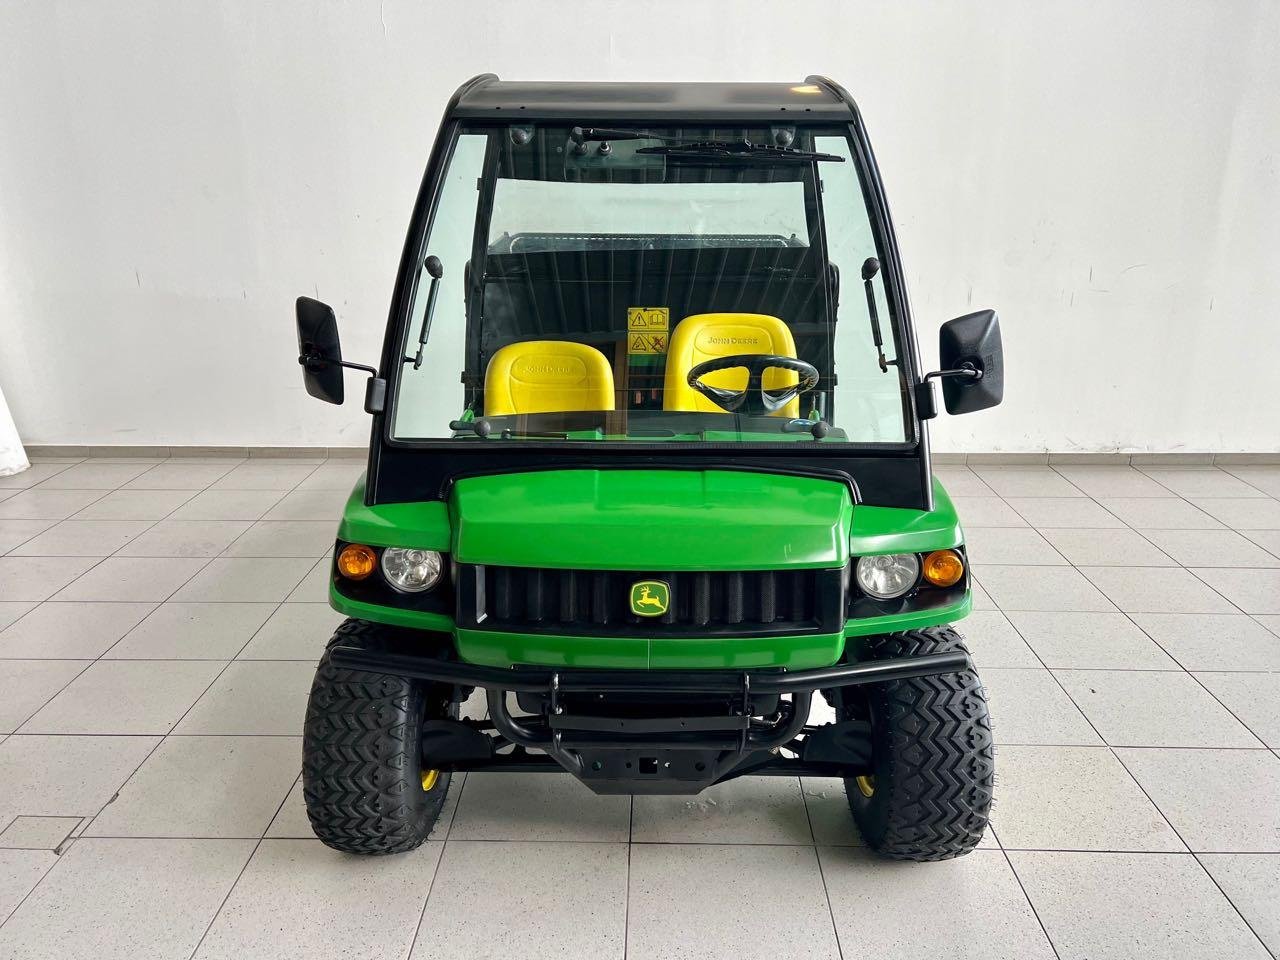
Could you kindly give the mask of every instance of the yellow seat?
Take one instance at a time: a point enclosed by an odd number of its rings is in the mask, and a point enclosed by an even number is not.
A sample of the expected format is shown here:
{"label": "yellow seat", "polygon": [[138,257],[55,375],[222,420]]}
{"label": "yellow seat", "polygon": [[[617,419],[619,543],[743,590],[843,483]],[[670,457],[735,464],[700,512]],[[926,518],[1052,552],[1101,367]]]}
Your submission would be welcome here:
{"label": "yellow seat", "polygon": [[489,361],[485,382],[484,413],[489,416],[576,411],[610,411],[614,409],[614,386],[612,368],[603,353],[588,345],[566,341],[537,340],[510,344],[499,349]]}
{"label": "yellow seat", "polygon": [[[768,354],[796,358],[796,350],[791,331],[781,319],[770,315],[743,313],[708,313],[686,317],[677,325],[670,338],[664,386],[664,410],[672,411],[726,412],[687,384],[687,375],[694,366],[709,359],[742,354]],[[710,386],[738,390],[745,389],[748,375],[744,369],[729,369],[708,374],[701,380]],[[771,368],[764,374],[763,385],[766,389],[779,389],[798,383],[798,373]],[[795,418],[799,416],[799,396],[771,415]]]}

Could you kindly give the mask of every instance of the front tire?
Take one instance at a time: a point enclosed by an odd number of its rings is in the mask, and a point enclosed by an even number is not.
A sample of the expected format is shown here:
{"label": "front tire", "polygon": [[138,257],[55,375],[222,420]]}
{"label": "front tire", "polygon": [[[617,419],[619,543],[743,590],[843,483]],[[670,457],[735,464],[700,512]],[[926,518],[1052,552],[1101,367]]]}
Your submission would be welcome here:
{"label": "front tire", "polygon": [[[974,669],[884,683],[870,688],[864,700],[841,707],[846,719],[871,718],[874,774],[844,778],[846,792],[854,820],[868,845],[880,855],[897,860],[935,861],[965,855],[978,845],[988,824],[994,772],[994,749],[985,692]],[[882,660],[956,651],[968,652],[959,634],[948,626],[869,638],[868,659]]]}
{"label": "front tire", "polygon": [[[410,851],[426,841],[442,810],[451,778],[450,772],[422,770],[420,735],[423,719],[449,716],[454,710],[444,687],[401,677],[335,668],[327,648],[317,667],[306,714],[303,747],[303,784],[307,813],[316,836],[331,848],[354,854],[381,855]],[[348,620],[339,626],[328,646],[344,645],[387,650],[394,638],[395,630],[364,621]]]}

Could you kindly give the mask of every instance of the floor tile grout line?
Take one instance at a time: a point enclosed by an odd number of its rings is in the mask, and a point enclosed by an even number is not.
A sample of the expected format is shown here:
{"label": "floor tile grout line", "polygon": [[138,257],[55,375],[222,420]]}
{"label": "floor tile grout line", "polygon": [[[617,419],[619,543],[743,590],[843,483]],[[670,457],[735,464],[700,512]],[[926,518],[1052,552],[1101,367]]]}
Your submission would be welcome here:
{"label": "floor tile grout line", "polygon": [[468,778],[464,773],[454,805],[453,812],[440,844],[441,849],[431,876],[416,926],[407,951],[403,956],[407,959],[411,958],[421,934],[426,912],[434,885],[444,862],[453,827],[456,822]]}
{"label": "floor tile grout line", "polygon": [[[1070,692],[1056,675],[1050,669],[1049,674],[1078,712],[1086,721],[1102,743],[1120,765],[1143,794],[1151,805],[1166,823],[1177,838],[1182,843],[1185,850],[1190,851],[1190,847],[1164,812],[1125,764],[1112,745],[1108,742],[1106,738],[1072,696]],[[1014,629],[1022,636],[1015,624]],[[1024,643],[1027,638],[1023,637]]]}
{"label": "floor tile grout line", "polygon": [[1267,953],[1273,958],[1277,957],[1276,952],[1272,950],[1243,912],[1217,880],[1197,853],[1193,851],[1191,855],[1197,864],[1213,884]]}
{"label": "floor tile grout line", "polygon": [[[1121,609],[1114,599],[1113,599],[1085,573],[1081,570],[1081,566],[1085,567],[1096,566],[1107,566],[1119,568],[1134,568],[1133,565],[1077,564],[1064,557],[1066,564],[1073,569],[1088,582],[1111,603],[1115,609],[1129,616],[1129,612]],[[1202,578],[1196,574],[1194,569],[1183,565],[1179,562],[1175,560],[1178,569],[1182,569],[1189,573],[1199,581],[1216,596],[1224,602],[1228,604],[1238,613],[1248,615],[1244,610]],[[1143,535],[1142,530],[1130,526],[1118,517],[1116,519],[1125,524],[1124,529],[1128,529],[1132,530],[1159,550],[1159,547],[1147,537]],[[1044,528],[1047,529],[1122,529],[1119,528],[1066,527],[1068,528]],[[1013,505],[1009,503],[1002,495],[1000,498],[1004,504],[1020,516],[1022,516]],[[1212,568],[1215,569],[1248,569],[1269,570],[1274,568],[1230,567],[1226,568]],[[1195,505],[1175,494],[1173,497],[1158,499],[1176,499],[1188,504],[1190,506],[1194,507]],[[984,564],[987,566],[1028,566],[1028,564]],[[1027,520],[1028,525],[1039,534],[1044,535],[1039,528]],[[1150,569],[1175,569],[1171,567],[1154,567]],[[1237,532],[1231,527],[1224,525],[1225,530]],[[1093,502],[1106,512],[1104,507],[1095,500]],[[1063,566],[1058,564],[1047,565],[1043,564],[1039,566]],[[997,607],[1004,611],[997,602]],[[1163,528],[1148,528],[1151,529],[1165,529]],[[1137,568],[1142,567],[1139,564]],[[1175,558],[1170,557],[1171,560]]]}
{"label": "floor tile grout line", "polygon": [[[160,663],[183,662],[225,662],[228,657],[168,657],[147,656],[143,657],[120,657],[106,658],[116,662],[153,662]],[[46,662],[50,663],[92,661],[90,657],[37,657],[21,656],[9,657],[0,655],[0,664],[8,662]],[[241,662],[266,663],[315,663],[316,658],[256,657],[243,659]],[[1204,671],[1211,672],[1265,673],[1274,671]],[[286,603],[262,603],[261,606],[283,607]],[[262,628],[258,628],[253,635],[255,638]],[[138,625],[150,617],[150,612]],[[120,641],[116,641],[112,646],[118,645]],[[180,604],[185,601],[173,601]],[[273,608],[272,615],[277,611]],[[130,635],[126,634],[121,640]]]}
{"label": "floor tile grout line", "polygon": [[629,794],[628,835],[626,849],[626,872],[624,892],[623,960],[628,960],[630,937],[629,925],[630,919],[629,912],[631,893],[632,856],[634,832],[634,808],[635,794]]}
{"label": "floor tile grout line", "polygon": [[262,844],[263,839],[259,837],[247,857],[216,908],[196,944],[189,955],[188,960],[194,960],[218,917],[222,912],[236,887],[243,877]]}
{"label": "floor tile grout line", "polygon": [[1234,472],[1228,468],[1233,467],[1237,469],[1261,466],[1270,466],[1274,469],[1276,465],[1272,464],[1267,465],[1261,464],[1249,464],[1242,463],[1238,464],[1229,464],[1221,465],[1215,464],[1217,467],[1236,479],[1247,484],[1255,489],[1257,489],[1265,495],[1280,500],[1273,494]]}
{"label": "floor tile grout line", "polygon": [[407,950],[403,955],[406,960],[410,960],[422,931],[426,912],[431,894],[434,888],[435,881],[441,869],[447,851],[448,841],[446,832],[446,839],[442,842],[440,852],[438,857],[422,903],[422,907]]}
{"label": "floor tile grout line", "polygon": [[464,771],[462,775],[449,823],[441,840],[441,852],[439,857],[429,885],[426,898],[424,898],[422,914],[412,942],[410,946],[410,955],[416,945],[418,934],[421,928],[422,918],[425,914],[426,907],[434,884],[435,877],[439,870],[452,834],[452,830],[457,820],[468,779],[468,775]]}
{"label": "floor tile grout line", "polygon": [[1061,959],[1061,955],[1039,912],[1007,850],[1001,844],[999,849],[1035,918],[1055,958]]}
{"label": "floor tile grout line", "polygon": [[[1128,469],[1135,470],[1147,479],[1170,492],[1167,497],[1131,497],[1125,499],[1161,499],[1176,498],[1186,500],[1189,499],[1147,471],[1149,469],[1182,470],[1223,473],[1259,492],[1260,497],[1204,497],[1200,499],[1258,499],[1262,497],[1271,497],[1271,494],[1220,465],[1212,464],[1201,466],[1185,465],[1181,466],[1172,464],[1163,467],[1151,464],[1129,464]],[[1046,465],[1070,483],[1070,478],[1063,474],[1060,468],[1064,466],[1090,466],[1085,464],[1050,464]],[[1112,469],[1123,469],[1118,465]]]}
{"label": "floor tile grout line", "polygon": [[[74,517],[77,513],[98,503],[111,494],[113,490],[98,491],[93,490],[73,492],[100,492],[101,495],[69,516],[53,519],[50,526],[26,539],[9,550],[0,555],[6,557],[13,556],[12,551],[55,527],[61,523]],[[51,518],[34,518],[8,517],[0,519],[0,523],[4,520],[34,520],[39,521]],[[36,488],[29,488],[21,492],[28,492]]]}
{"label": "floor tile grout line", "polygon": [[[1135,620],[1130,612],[1120,609],[1118,603],[1116,606],[1120,613],[1127,620],[1138,630],[1149,639],[1176,664],[1181,668],[1182,672],[1190,676],[1195,683],[1203,689],[1217,702],[1256,740],[1261,744],[1264,749],[1268,747],[1262,737],[1248,725],[1207,688],[1203,683],[1160,643],[1152,636]],[[1013,622],[1012,619],[1006,616],[1005,618],[1013,629],[1033,653],[1041,662],[1053,678],[1055,683],[1060,687],[1073,705],[1094,731],[1095,733],[1106,747],[1111,750],[1113,755],[1119,762],[1120,758],[1115,753],[1115,745],[1111,744],[1088,716],[1055,673],[1052,669],[1048,667],[1038,653],[1023,634]],[[1147,794],[1149,800],[1166,820],[1172,829],[1173,826],[1164,813]],[[1204,749],[1258,749],[1253,747],[1247,748],[1238,748],[1201,748]],[[1157,746],[1158,749],[1180,749],[1176,747]],[[1130,771],[1129,775],[1137,784],[1137,779]],[[1004,613],[1003,609],[996,603],[997,609]],[[1185,840],[1179,835],[1179,839],[1185,844]],[[1076,565],[1072,563],[1072,568],[1076,570]],[[1173,672],[1171,671],[1160,671],[1163,672]],[[1129,772],[1126,765],[1126,772]],[[1142,784],[1138,784],[1140,788]],[[1145,788],[1143,791],[1146,794]]]}
{"label": "floor tile grout line", "polygon": [[[104,554],[11,554],[3,556],[15,559],[93,559],[97,560],[114,559],[141,560],[151,559],[174,560],[253,559],[285,559],[310,560],[312,564],[328,555],[329,551],[319,554],[226,554],[225,551],[203,556],[193,556],[189,554],[134,554],[122,555],[118,553]],[[140,602],[138,601],[56,601],[60,602]],[[272,521],[276,522],[289,523],[301,521]],[[174,521],[178,522],[205,522],[203,521]],[[1254,569],[1252,568],[1228,568],[1232,569]],[[270,601],[246,601],[250,602],[272,602]],[[1275,568],[1256,568],[1260,569],[1277,569]]]}
{"label": "floor tile grout line", "polygon": [[[1159,806],[1124,762],[1113,746],[1109,743],[1096,726],[1071,695],[1058,677],[1050,670],[1050,675],[1072,704],[1093,730],[1108,751],[1142,793],[1152,807],[1166,823],[1188,853],[1192,849],[1164,811]],[[1014,624],[1015,630],[1025,643],[1026,639]]]}
{"label": "floor tile grout line", "polygon": [[[1136,620],[1131,612],[1121,610],[1121,613],[1130,624],[1150,640],[1202,689],[1225,710],[1252,736],[1265,748],[1267,745],[1260,735],[1204,684],[1196,674],[1162,644]],[[1167,749],[1179,749],[1174,746]]]}
{"label": "floor tile grout line", "polygon": [[[174,458],[167,457],[142,473],[126,482],[120,489],[150,489],[163,490],[167,488],[134,487],[130,486],[158,468],[169,464]],[[247,461],[247,459],[239,461],[229,459],[230,466],[221,474],[212,481],[197,489],[201,490],[208,489],[210,485],[221,479]],[[221,464],[214,464],[220,467]]]}
{"label": "floor tile grout line", "polygon": [[[98,657],[84,659],[88,661],[81,670],[41,703],[16,726],[10,735],[15,735],[54,699],[67,689],[74,682],[94,666],[106,651],[105,649],[99,653]],[[55,592],[56,593],[76,582],[82,577],[98,567],[108,558],[100,558],[98,562],[89,567],[79,576]],[[20,622],[28,616],[38,610],[46,603],[50,602],[51,597],[40,601],[33,607],[25,613],[15,623],[8,626],[13,626]]]}
{"label": "floor tile grout line", "polygon": [[[31,720],[50,703],[93,666],[96,660],[90,660],[85,662],[84,666],[38,705],[33,711],[28,714],[5,736],[5,741],[11,736],[18,735],[22,727]],[[64,662],[62,661],[42,661],[38,660],[35,662]],[[0,661],[1,664],[10,661]],[[23,734],[27,735],[38,735],[36,734]]]}
{"label": "floor tile grout line", "polygon": [[[209,691],[226,672],[233,660],[228,660],[221,669],[213,677],[204,689],[188,706],[166,732],[160,735],[160,739],[157,742],[138,765],[134,769],[122,782],[106,805],[101,808],[85,821],[81,830],[81,835],[88,832],[91,828],[97,817],[101,815],[103,809],[110,805],[134,777],[141,768],[169,738],[185,718],[198,703],[207,695]],[[166,603],[192,579],[208,566],[211,561],[211,558],[204,563],[185,580],[172,591],[167,597],[160,601],[156,609]],[[132,629],[101,653],[94,661],[95,664],[100,660],[118,644],[123,641],[124,637],[129,635],[132,631]],[[173,515],[171,510],[168,516]],[[181,505],[173,510],[179,509]],[[86,671],[90,668],[86,666]],[[50,701],[46,701],[46,705]],[[158,523],[162,521],[155,521]]]}
{"label": "floor tile grout line", "polygon": [[[65,521],[65,520],[53,520],[49,526],[33,534],[5,551],[0,552],[0,557],[10,558],[20,556],[27,556],[15,554],[13,551],[17,550],[31,541]],[[23,522],[24,518],[6,518],[0,520],[0,524],[4,523],[6,519],[18,522]],[[43,518],[34,520],[28,520],[25,522],[43,522]]]}
{"label": "floor tile grout line", "polygon": [[1196,852],[1177,829],[1169,818],[1154,800],[1146,789],[1125,763],[1123,758],[1116,753],[1116,758],[1143,793],[1166,821],[1193,859],[1226,901],[1240,918],[1246,927],[1270,954],[1269,949],[1232,899],[1228,896],[1202,862],[1196,855]]}
{"label": "floor tile grout line", "polygon": [[[1063,474],[1057,470],[1053,464],[1044,464],[1048,469],[1074,490],[1082,497],[1090,496]],[[1041,465],[1028,465],[1024,467],[996,465],[987,465],[989,472],[998,473],[1002,470],[1038,469]],[[970,469],[988,486],[995,490],[994,486],[976,470]],[[1004,499],[1006,495],[997,491],[997,495]]]}
{"label": "floor tile grout line", "polygon": [[[1080,715],[1091,728],[1098,737],[1101,745],[1107,745],[1105,739],[1100,732],[1062,685],[1060,681],[1053,673],[1052,669],[1048,667],[1043,658],[1013,621],[997,603],[996,608],[1004,617],[1006,621],[1024,644],[1032,653],[1041,664],[1041,667],[1045,670],[1064,693]],[[1006,744],[1002,741],[996,744],[997,748],[1001,746],[1022,746],[1018,744]],[[995,725],[997,721],[993,717],[993,744],[994,742]],[[982,671],[978,671],[980,678]],[[1005,668],[1009,670],[1018,668]]]}
{"label": "floor tile grout line", "polygon": [[[46,481],[68,470],[79,463],[84,462],[82,459],[78,461],[71,461],[60,464],[61,469],[56,470],[48,476],[29,487],[24,487],[16,488],[6,487],[2,489],[16,489],[20,492],[24,492],[28,490],[34,489]],[[31,461],[31,466],[35,467],[37,463],[41,462],[48,463],[55,463],[58,461]],[[19,473],[10,476],[20,476],[23,474]]]}
{"label": "floor tile grout line", "polygon": [[1010,853],[1071,853],[1126,856],[1168,856],[1187,857],[1199,855],[1251,856],[1280,857],[1280,848],[1269,850],[1165,850],[1149,848],[1134,848],[1114,847],[1102,848],[1080,847],[1049,847],[1016,846],[1007,848]]}
{"label": "floor tile grout line", "polygon": [[844,960],[844,954],[838,924],[834,915],[834,907],[825,875],[821,852],[813,826],[812,816],[807,797],[807,792],[804,788],[804,778],[798,777],[797,779],[811,838],[814,842],[813,846],[815,859],[827,904],[838,956]]}
{"label": "floor tile grout line", "polygon": [[[981,854],[1038,852],[1138,856],[1253,856],[1280,858],[1280,848],[1264,849],[1164,849],[1129,847],[1053,847],[988,845],[975,848],[974,853]],[[677,840],[636,840],[630,845],[658,847],[747,847],[767,849],[811,849],[820,848],[858,852],[871,855],[867,847],[853,843],[816,842],[812,843],[741,841],[701,841],[681,839]],[[322,842],[312,836],[204,835],[176,835],[98,834],[90,837],[80,834],[76,840],[209,840],[254,841],[302,840]],[[562,845],[624,846],[625,840],[580,838],[549,839],[525,838],[450,838],[447,843],[462,844]],[[429,840],[423,845],[445,846],[445,840]],[[49,849],[39,848],[4,847],[0,849]],[[272,823],[279,816],[273,814]]]}
{"label": "floor tile grout line", "polygon": [[[263,830],[262,835],[257,838],[252,850],[229,887],[218,907],[214,912],[187,960],[192,960],[199,951],[208,934],[225,908],[236,888],[266,839],[266,834],[286,804],[294,784],[290,784],[272,816],[268,818]],[[191,840],[196,838],[177,838]]]}
{"label": "floor tile grout line", "polygon": [[22,906],[35,892],[50,874],[63,860],[63,854],[55,854],[52,862],[48,865],[28,891],[18,901],[7,914],[0,916],[0,930],[18,913]]}
{"label": "floor tile grout line", "polygon": [[[1149,479],[1172,493],[1181,499],[1185,499],[1182,494],[1175,490],[1166,483],[1148,473],[1140,467],[1133,467]],[[1214,470],[1217,468],[1210,466],[1209,469]]]}
{"label": "floor tile grout line", "polygon": [[1253,568],[1249,567],[1237,568],[1183,568],[1199,581],[1207,588],[1226,602],[1231,605],[1235,612],[1249,616],[1253,615],[1228,597],[1223,594],[1215,587],[1197,573],[1197,569],[1226,569],[1257,570],[1270,571],[1276,568]]}
{"label": "floor tile grout line", "polygon": [[[1244,484],[1257,492],[1258,496],[1252,497],[1228,497],[1214,496],[1203,497],[1199,499],[1253,499],[1270,498],[1271,494],[1246,480],[1215,464],[1209,468],[1213,471],[1220,472]],[[1141,468],[1137,468],[1152,480],[1171,490],[1173,489]],[[1176,495],[1183,497],[1182,493]]]}
{"label": "floor tile grout line", "polygon": [[[236,652],[234,656],[227,661],[227,664],[222,671],[221,670],[216,678],[215,676],[213,683],[217,681],[230,665],[231,662],[235,662],[239,656],[265,626],[267,622],[279,612],[281,606],[286,602],[288,597],[306,578],[310,573],[315,564],[313,563],[296,583],[289,590],[285,591],[284,598],[277,602],[271,612],[263,622]],[[105,651],[104,650],[102,656],[104,656],[121,643],[138,628],[142,622],[149,618],[157,610],[166,603],[170,602],[175,594],[179,591],[188,583],[209,566],[211,565],[214,560],[223,558],[227,548],[228,550],[230,545],[220,553],[208,558],[190,558],[193,559],[206,559],[206,562],[189,578],[181,585],[167,598],[163,601],[141,621],[128,631]],[[296,483],[295,486],[284,492],[281,495],[271,506],[267,508],[267,513],[276,506],[287,496],[297,488]],[[161,520],[156,522],[157,524],[172,517],[184,504],[195,497],[193,496],[183,503],[174,508],[166,517]],[[187,712],[205,695],[212,686],[212,682],[194,703],[192,703]],[[258,521],[250,521],[250,529],[253,523]],[[263,601],[264,605],[272,601]],[[219,660],[222,658],[210,658],[214,660]],[[240,601],[223,601],[226,602],[242,602]],[[309,477],[314,470],[306,475]],[[172,733],[172,728],[166,736]],[[319,562],[320,558],[316,558],[316,562]],[[208,490],[208,485],[203,489]],[[176,730],[177,723],[173,726]],[[184,658],[173,658],[176,659],[186,659]],[[302,480],[306,480],[305,476]],[[196,491],[200,493],[204,491]],[[320,467],[317,464],[317,469]],[[303,482],[301,479],[299,483]],[[182,715],[185,717],[186,713]],[[234,544],[234,540],[231,542]]]}
{"label": "floor tile grout line", "polygon": [[[207,694],[209,690],[226,671],[234,660],[228,660],[224,666],[214,677],[209,684],[196,698],[188,707],[173,725],[169,732],[158,736],[156,743],[152,747],[152,748],[123,780],[118,788],[107,802],[91,816],[83,818],[82,823],[80,836],[77,840],[90,830],[97,817],[101,815],[103,809],[110,805],[119,795],[120,791],[124,789],[128,784],[137,774],[140,769],[169,738],[172,733],[186,716],[203,697]],[[228,889],[226,896],[223,899],[218,909],[214,914],[205,930],[191,955],[193,957],[198,951],[214,921],[215,921],[218,915],[222,910],[239,880],[243,875],[253,857],[261,846],[263,838],[259,838],[248,858],[245,862],[235,880]],[[192,576],[183,581],[183,583],[177,586],[167,597],[160,601],[156,608],[154,608],[152,612],[160,606],[169,601],[187,582],[201,571],[207,567],[212,558],[208,558],[197,570],[193,572]],[[122,637],[97,656],[89,665],[85,667],[85,671],[81,671],[77,676],[81,675],[105,656],[105,654],[123,639]],[[263,837],[265,837],[265,833],[270,827],[270,823],[274,821],[275,816],[278,816],[280,809],[282,809],[285,802],[287,802],[288,796],[288,791],[286,791],[285,795],[277,809],[276,813],[267,824],[263,832]],[[47,871],[36,884],[30,890],[27,895],[28,897],[37,889],[47,876],[49,871]],[[169,517],[174,512],[182,506],[181,504],[164,517],[156,521],[151,525],[152,527],[156,524]],[[52,699],[51,697],[35,712],[39,713],[39,709],[43,709]],[[98,564],[93,565],[95,566],[88,568],[93,569],[100,565],[101,561]],[[193,498],[195,494],[191,497],[188,497],[184,504],[188,501]],[[283,495],[276,501],[277,505],[284,495]],[[284,601],[281,601],[277,606],[277,610]],[[297,583],[301,584],[301,578]],[[295,590],[298,584],[295,584],[294,588]],[[26,898],[25,896],[22,901],[25,902]],[[29,722],[30,718],[23,723]],[[292,790],[292,783],[290,786],[290,790]],[[15,907],[14,912],[19,908]],[[10,918],[14,913],[10,913]],[[305,579],[305,573],[302,579]],[[311,476],[309,472],[307,476]],[[22,906],[20,902],[18,906]],[[146,529],[151,529],[151,526]],[[49,869],[52,870],[52,865]],[[5,921],[6,923],[8,918],[7,917]],[[107,495],[105,492],[104,497]],[[46,602],[45,600],[40,603]],[[0,924],[1,927],[4,924]],[[88,570],[85,571],[87,574]],[[128,633],[125,634],[127,637]],[[273,616],[275,611],[273,611]]]}
{"label": "floor tile grout line", "polygon": [[[107,522],[147,522],[143,521],[98,520],[88,519],[76,520],[74,514],[72,516],[56,521],[52,526],[16,546],[2,556],[9,557],[19,556],[48,557],[62,557],[65,555],[49,554],[14,554],[12,550],[17,550],[37,537],[41,536],[54,530],[62,524],[71,522],[80,523]],[[111,553],[98,559],[102,560],[110,559],[119,556],[119,551],[126,547],[135,540],[144,535],[166,519],[169,515],[150,522],[141,530],[136,534],[132,536]],[[112,490],[107,492],[103,497],[93,503],[86,506],[85,509],[99,502],[107,496],[116,491]],[[71,558],[82,557],[85,555],[73,555],[66,555],[66,558]],[[77,581],[74,580],[61,589],[65,589]],[[81,573],[81,578],[85,575]],[[90,571],[85,570],[86,574]],[[76,580],[81,579],[78,576]],[[165,559],[173,559],[171,558],[162,558]]]}

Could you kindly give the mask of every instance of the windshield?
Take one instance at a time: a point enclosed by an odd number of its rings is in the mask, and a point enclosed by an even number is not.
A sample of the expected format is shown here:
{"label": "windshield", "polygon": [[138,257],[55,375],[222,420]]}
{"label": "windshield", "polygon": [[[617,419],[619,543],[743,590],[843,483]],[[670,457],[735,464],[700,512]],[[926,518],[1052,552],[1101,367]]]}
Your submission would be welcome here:
{"label": "windshield", "polygon": [[879,254],[847,132],[840,128],[626,129],[539,125],[466,127],[454,145],[420,263],[402,336],[404,362],[393,385],[392,436],[399,440],[517,443],[550,441],[807,444],[899,444],[913,439],[899,357],[898,330],[877,267]]}

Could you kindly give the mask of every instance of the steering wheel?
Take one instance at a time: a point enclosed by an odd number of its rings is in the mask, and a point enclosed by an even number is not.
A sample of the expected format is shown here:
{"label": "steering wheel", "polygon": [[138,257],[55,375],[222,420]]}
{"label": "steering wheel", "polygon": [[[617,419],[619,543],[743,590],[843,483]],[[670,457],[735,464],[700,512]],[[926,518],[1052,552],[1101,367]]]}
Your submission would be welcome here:
{"label": "steering wheel", "polygon": [[[819,373],[813,365],[795,358],[764,354],[745,354],[714,358],[695,365],[688,371],[687,382],[689,386],[728,412],[756,416],[762,416],[774,413],[796,397],[813,389],[819,381]],[[743,391],[716,387],[703,383],[700,378],[717,371],[744,367],[748,373],[748,383]],[[774,368],[794,371],[800,375],[799,382],[791,386],[770,390],[763,388],[763,373]]]}

